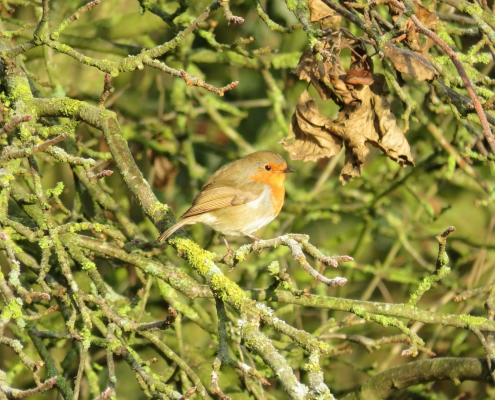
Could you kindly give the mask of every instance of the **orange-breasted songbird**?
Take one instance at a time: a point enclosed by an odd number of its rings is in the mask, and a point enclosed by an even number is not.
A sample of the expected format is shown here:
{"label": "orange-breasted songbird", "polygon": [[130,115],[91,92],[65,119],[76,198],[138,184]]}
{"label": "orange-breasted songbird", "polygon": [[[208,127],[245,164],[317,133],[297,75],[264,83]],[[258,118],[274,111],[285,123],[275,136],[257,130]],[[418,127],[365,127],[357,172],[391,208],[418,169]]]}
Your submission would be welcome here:
{"label": "orange-breasted songbird", "polygon": [[[157,241],[161,242],[168,238],[177,230],[183,226],[198,223],[206,224],[223,235],[232,236],[238,236],[245,235],[257,240],[259,239],[251,234],[263,227],[273,220],[279,213],[284,203],[285,193],[284,182],[287,174],[295,171],[288,167],[286,162],[278,153],[271,151],[257,151],[222,167],[209,178],[195,198],[191,207],[184,213],[179,221],[160,235]],[[227,241],[225,239],[226,244],[230,251]]]}

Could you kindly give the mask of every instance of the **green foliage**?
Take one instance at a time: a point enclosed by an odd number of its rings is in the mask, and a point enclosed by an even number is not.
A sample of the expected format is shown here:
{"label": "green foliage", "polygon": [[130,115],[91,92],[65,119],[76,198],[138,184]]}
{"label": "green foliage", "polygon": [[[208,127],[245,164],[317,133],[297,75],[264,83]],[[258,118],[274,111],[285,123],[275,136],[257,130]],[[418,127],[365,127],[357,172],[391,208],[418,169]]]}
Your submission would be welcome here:
{"label": "green foliage", "polygon": [[[2,0],[0,93],[2,124],[0,143],[0,399],[31,395],[31,399],[180,398],[284,399],[383,398],[402,388],[397,398],[490,398],[493,379],[495,224],[495,161],[489,135],[473,105],[473,92],[494,127],[493,63],[495,28],[493,13],[469,2],[445,0],[424,5],[441,18],[429,26],[411,2],[376,7],[364,2],[353,7],[328,1],[166,1],[124,0],[107,2]],[[306,59],[325,65],[335,55],[345,72],[356,64],[354,39],[371,58],[375,74],[384,74],[389,90],[387,111],[404,131],[415,165],[404,168],[372,147],[359,176],[343,187],[337,176],[349,161],[342,153],[310,162],[292,161],[279,142],[290,134],[291,119],[301,93],[307,88],[316,108],[333,123],[341,105],[323,99],[314,78],[309,85],[291,72],[307,49]],[[297,172],[286,180],[287,197],[280,216],[257,234],[265,240],[233,239],[234,255],[224,257],[226,245],[211,229],[198,223],[161,246],[154,241],[188,207],[204,182],[219,167],[260,148],[278,151]],[[425,59],[438,78],[422,82],[402,71],[400,61],[387,57],[381,46],[393,41],[414,64],[412,53]],[[474,90],[469,93],[457,63],[412,23],[414,15],[455,51]],[[343,48],[329,48],[340,24]],[[329,72],[316,77],[328,87]],[[355,95],[360,88],[348,87],[341,93]],[[332,9],[344,17],[337,24]]]}

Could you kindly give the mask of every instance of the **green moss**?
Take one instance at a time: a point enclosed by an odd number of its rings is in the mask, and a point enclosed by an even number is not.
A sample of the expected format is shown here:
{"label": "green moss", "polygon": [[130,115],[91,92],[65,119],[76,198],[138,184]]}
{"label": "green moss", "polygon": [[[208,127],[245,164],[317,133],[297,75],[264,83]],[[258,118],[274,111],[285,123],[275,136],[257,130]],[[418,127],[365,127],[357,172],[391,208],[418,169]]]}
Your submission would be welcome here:
{"label": "green moss", "polygon": [[0,187],[4,188],[9,187],[11,182],[15,181],[15,178],[13,174],[11,174],[9,170],[5,168],[1,168],[3,169],[0,169]]}
{"label": "green moss", "polygon": [[68,98],[52,98],[49,103],[52,106],[57,109],[58,108],[65,116],[69,117],[73,117],[79,110],[82,104],[81,102]]}
{"label": "green moss", "polygon": [[449,258],[446,252],[442,252],[444,253],[440,253],[438,259],[441,265],[445,265],[449,263]]}
{"label": "green moss", "polygon": [[82,342],[82,344],[85,349],[89,349],[89,348],[91,344],[91,334],[89,330],[85,325],[81,330],[80,333],[83,339]]}
{"label": "green moss", "polygon": [[48,189],[46,191],[46,196],[49,198],[55,196],[59,197],[60,196],[61,196],[65,187],[63,183],[64,182],[58,182],[55,187],[56,188]]}
{"label": "green moss", "polygon": [[482,317],[471,316],[469,315],[463,314],[459,316],[459,318],[467,323],[467,324],[472,325],[479,325],[484,323],[487,322],[487,319]]}
{"label": "green moss", "polygon": [[5,306],[0,314],[0,319],[6,321],[10,321],[8,320],[14,319],[21,330],[23,330],[27,323],[23,320],[23,316],[22,307],[23,303],[21,299],[16,298],[12,300]]}
{"label": "green moss", "polygon": [[81,264],[82,269],[85,270],[96,269],[96,264],[90,260],[86,258]]}
{"label": "green moss", "polygon": [[38,241],[38,244],[41,249],[47,249],[52,247],[52,241],[50,237],[44,237]]}
{"label": "green moss", "polygon": [[118,309],[117,311],[119,315],[125,317],[131,310],[131,309],[130,305],[127,305],[123,307]]}
{"label": "green moss", "polygon": [[280,265],[278,261],[273,261],[267,268],[269,274],[271,275],[275,275],[279,273],[280,269]]}
{"label": "green moss", "polygon": [[11,89],[9,98],[12,102],[21,101],[25,101],[30,98],[32,98],[32,93],[30,88],[29,83],[25,77],[16,76],[11,78]]}
{"label": "green moss", "polygon": [[122,320],[120,323],[120,327],[125,331],[127,332],[131,331],[131,327],[129,321],[126,320]]}
{"label": "green moss", "polygon": [[106,348],[110,351],[114,352],[122,346],[122,345],[119,340],[112,340],[114,341],[106,342],[107,344]]}
{"label": "green moss", "polygon": [[303,366],[303,370],[307,371],[320,372],[321,370],[321,368],[319,364],[317,363],[308,363]]}

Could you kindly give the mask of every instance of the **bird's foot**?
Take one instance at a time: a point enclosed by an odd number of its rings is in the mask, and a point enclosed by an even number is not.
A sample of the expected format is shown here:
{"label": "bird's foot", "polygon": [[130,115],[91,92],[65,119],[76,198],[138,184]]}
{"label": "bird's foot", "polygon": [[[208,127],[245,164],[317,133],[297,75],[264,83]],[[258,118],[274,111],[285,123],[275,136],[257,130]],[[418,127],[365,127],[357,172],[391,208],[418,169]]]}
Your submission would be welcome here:
{"label": "bird's foot", "polygon": [[252,247],[253,251],[257,251],[257,245],[258,243],[261,239],[258,237],[254,235],[247,233],[243,232],[243,236],[244,235],[252,239],[253,239],[253,243]]}
{"label": "bird's foot", "polygon": [[228,272],[232,272],[235,268],[237,264],[237,262],[234,256],[234,254],[232,250],[228,250],[230,251],[225,255],[223,259],[226,264],[231,266]]}
{"label": "bird's foot", "polygon": [[228,272],[232,272],[235,268],[237,262],[234,256],[234,253],[229,244],[225,236],[223,236],[223,239],[225,244],[227,248],[227,252],[223,258],[222,257],[222,261],[226,264],[231,266],[231,267]]}

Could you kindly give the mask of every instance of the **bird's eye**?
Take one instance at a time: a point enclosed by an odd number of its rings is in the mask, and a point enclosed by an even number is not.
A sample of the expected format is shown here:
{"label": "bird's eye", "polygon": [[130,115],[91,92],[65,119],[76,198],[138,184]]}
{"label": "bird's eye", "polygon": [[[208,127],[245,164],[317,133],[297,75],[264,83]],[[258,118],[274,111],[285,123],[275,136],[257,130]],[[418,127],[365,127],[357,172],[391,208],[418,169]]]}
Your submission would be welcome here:
{"label": "bird's eye", "polygon": [[265,167],[264,167],[266,171],[269,171],[273,168],[269,165],[265,165]]}

